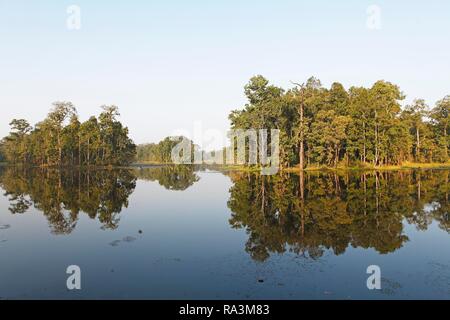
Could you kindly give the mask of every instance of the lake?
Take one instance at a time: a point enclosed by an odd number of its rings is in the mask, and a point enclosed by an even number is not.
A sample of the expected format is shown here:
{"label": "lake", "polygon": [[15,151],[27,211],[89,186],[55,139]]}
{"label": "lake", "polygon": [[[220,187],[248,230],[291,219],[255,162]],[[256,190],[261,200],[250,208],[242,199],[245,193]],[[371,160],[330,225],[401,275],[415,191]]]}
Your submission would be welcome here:
{"label": "lake", "polygon": [[[0,168],[0,299],[314,299],[450,299],[450,170],[439,170],[335,173],[331,172],[285,173],[269,176],[239,171],[222,171],[186,166],[164,166],[152,168],[112,170],[68,170]],[[68,291],[66,268],[75,264],[81,268],[81,290]],[[369,290],[367,267],[379,266],[381,273],[381,290]]]}

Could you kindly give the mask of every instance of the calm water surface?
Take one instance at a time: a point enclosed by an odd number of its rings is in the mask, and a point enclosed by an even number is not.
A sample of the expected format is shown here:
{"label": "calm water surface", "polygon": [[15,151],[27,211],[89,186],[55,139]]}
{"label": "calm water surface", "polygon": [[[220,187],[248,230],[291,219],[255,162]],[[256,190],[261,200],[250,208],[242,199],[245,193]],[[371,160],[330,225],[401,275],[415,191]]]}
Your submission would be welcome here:
{"label": "calm water surface", "polygon": [[[339,174],[331,173],[286,174],[266,177],[252,173],[197,170],[191,167],[161,167],[140,170],[92,171],[23,170],[0,167],[0,299],[58,298],[63,299],[95,298],[182,299],[376,299],[423,298],[450,299],[450,170]],[[82,269],[82,290],[75,292],[66,289],[66,267],[77,264]],[[369,291],[366,285],[368,265],[379,265],[382,272],[382,290]]]}

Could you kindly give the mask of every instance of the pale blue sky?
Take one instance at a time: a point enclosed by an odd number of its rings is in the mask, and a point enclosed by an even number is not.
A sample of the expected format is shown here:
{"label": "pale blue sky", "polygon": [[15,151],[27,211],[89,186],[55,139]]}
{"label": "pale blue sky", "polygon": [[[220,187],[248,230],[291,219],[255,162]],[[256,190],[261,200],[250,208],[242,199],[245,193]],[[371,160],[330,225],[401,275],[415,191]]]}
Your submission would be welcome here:
{"label": "pale blue sky", "polygon": [[[450,1],[443,0],[415,1],[398,0],[394,1],[303,1],[297,0],[261,1],[122,1],[0,0],[0,136],[7,134],[11,118],[26,118],[33,124],[45,116],[54,100],[70,100],[76,105],[83,120],[92,114],[97,114],[101,104],[115,104],[120,107],[123,122],[129,126],[132,137],[137,143],[156,141],[180,129],[193,131],[194,121],[202,121],[204,129],[212,128],[227,131],[229,124],[227,118],[229,111],[244,105],[243,87],[251,76],[261,73],[276,85],[290,87],[290,80],[301,82],[314,74],[328,87],[333,81],[341,81],[347,88],[351,85],[368,86],[381,78],[398,84],[407,96],[406,103],[419,96],[431,104],[450,93]],[[81,8],[81,31],[69,31],[66,27],[67,7],[74,4]],[[368,5],[378,5],[381,9],[381,30],[370,30],[366,25]]]}

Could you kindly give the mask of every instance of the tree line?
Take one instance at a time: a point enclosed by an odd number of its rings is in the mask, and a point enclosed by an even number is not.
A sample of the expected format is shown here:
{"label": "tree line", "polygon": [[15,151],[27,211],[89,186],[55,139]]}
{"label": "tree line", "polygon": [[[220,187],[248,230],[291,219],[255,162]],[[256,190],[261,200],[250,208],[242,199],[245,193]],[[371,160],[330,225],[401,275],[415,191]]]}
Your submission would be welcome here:
{"label": "tree line", "polygon": [[11,132],[7,137],[3,138],[0,144],[1,153],[7,162],[16,165],[49,166],[93,166],[126,165],[134,160],[136,152],[136,146],[129,137],[128,128],[123,126],[117,119],[120,114],[117,106],[102,106],[102,111],[98,118],[93,116],[83,123],[80,122],[76,109],[71,102],[55,102],[47,117],[33,127],[24,119],[15,119],[10,122]]}
{"label": "tree line", "polygon": [[320,80],[312,77],[302,84],[292,83],[296,86],[288,90],[269,84],[268,80],[261,76],[254,76],[245,87],[245,94],[248,100],[243,109],[232,111],[229,117],[232,129],[280,129],[280,165],[285,168],[298,166],[302,169],[308,166],[327,166],[331,167],[370,164],[375,166],[390,165],[400,165],[405,162],[447,162],[449,158],[448,150],[450,145],[449,125],[450,95],[437,102],[432,109],[421,99],[416,99],[413,103],[402,108],[400,103],[405,97],[398,86],[386,81],[377,81],[371,88],[359,87],[351,87],[347,91],[341,83],[333,83],[329,89],[322,86]]}

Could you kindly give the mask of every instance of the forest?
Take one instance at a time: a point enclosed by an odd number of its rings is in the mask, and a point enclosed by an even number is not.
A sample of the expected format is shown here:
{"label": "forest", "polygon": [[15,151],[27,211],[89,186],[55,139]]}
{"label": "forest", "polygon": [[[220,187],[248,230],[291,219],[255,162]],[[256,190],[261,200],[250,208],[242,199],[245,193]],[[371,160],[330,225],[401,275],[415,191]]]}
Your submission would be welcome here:
{"label": "forest", "polygon": [[386,81],[377,81],[371,88],[351,87],[347,91],[341,83],[333,83],[330,88],[324,88],[319,80],[312,77],[302,84],[294,83],[294,88],[288,90],[272,85],[262,76],[254,76],[245,87],[245,94],[248,100],[243,108],[230,112],[231,129],[280,129],[280,164],[282,168],[298,167],[302,169],[311,166],[324,166],[331,167],[400,165],[406,162],[448,162],[449,158],[448,150],[450,143],[449,128],[450,94],[438,102],[432,108],[422,99],[415,99],[413,103],[402,108],[401,102],[405,97],[398,86]]}
{"label": "forest", "polygon": [[[449,163],[450,138],[449,129],[450,95],[446,96],[431,107],[422,99],[416,99],[409,105],[401,106],[405,96],[398,86],[386,81],[378,81],[369,88],[352,86],[347,91],[342,84],[336,82],[326,89],[317,78],[311,77],[304,84],[293,83],[294,87],[287,90],[270,84],[268,80],[259,75],[252,78],[244,88],[247,103],[241,108],[230,113],[229,118],[232,130],[241,129],[280,129],[280,169],[326,167],[378,167],[411,163]],[[102,106],[102,111],[98,118],[94,116],[81,124],[74,106],[69,102],[56,102],[46,119],[32,127],[25,119],[15,119],[10,123],[12,132],[0,142],[0,161],[35,166],[117,166],[128,165],[132,162],[170,164],[172,150],[184,137],[168,137],[158,143],[152,143],[135,146],[129,135],[128,129],[116,119],[120,115],[117,106]],[[192,142],[192,159],[199,148]]]}
{"label": "forest", "polygon": [[10,122],[11,132],[7,137],[3,138],[0,144],[1,156],[8,163],[16,165],[39,166],[114,166],[127,165],[134,161],[137,147],[129,137],[128,128],[123,126],[117,119],[120,114],[117,106],[102,106],[102,111],[98,118],[93,116],[83,123],[80,122],[76,109],[71,102],[55,102],[47,117],[33,127],[24,119],[15,119]]}

